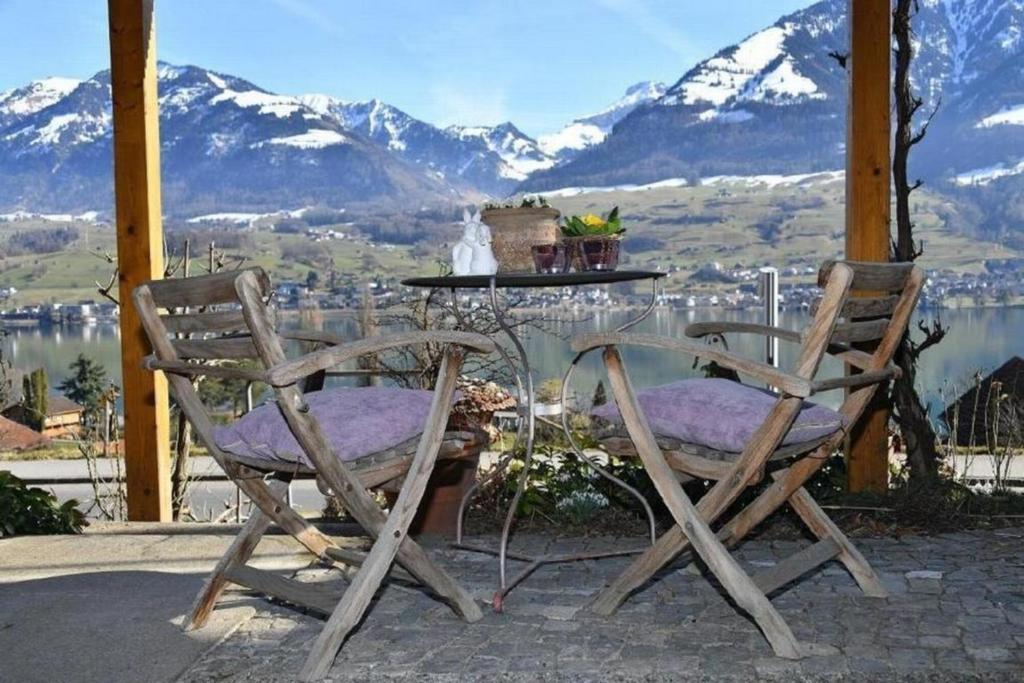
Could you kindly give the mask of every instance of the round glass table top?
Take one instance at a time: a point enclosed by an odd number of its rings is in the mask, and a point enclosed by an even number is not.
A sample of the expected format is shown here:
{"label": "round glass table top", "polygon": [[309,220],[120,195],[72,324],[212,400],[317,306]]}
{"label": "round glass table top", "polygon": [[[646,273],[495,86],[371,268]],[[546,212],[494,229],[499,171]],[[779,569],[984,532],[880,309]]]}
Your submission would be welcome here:
{"label": "round glass table top", "polygon": [[530,273],[501,273],[494,275],[482,275],[422,277],[404,279],[401,284],[412,287],[460,289],[489,288],[493,278],[496,288],[530,288],[576,286],[602,284],[662,278],[666,273],[655,271],[625,270],[613,270],[546,274]]}

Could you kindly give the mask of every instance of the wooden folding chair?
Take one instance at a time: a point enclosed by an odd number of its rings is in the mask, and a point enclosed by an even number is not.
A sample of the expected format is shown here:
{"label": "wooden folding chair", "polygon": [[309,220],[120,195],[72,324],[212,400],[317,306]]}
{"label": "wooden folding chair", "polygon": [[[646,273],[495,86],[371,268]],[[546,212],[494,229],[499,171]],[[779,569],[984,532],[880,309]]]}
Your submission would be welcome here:
{"label": "wooden folding chair", "polygon": [[[619,455],[638,454],[676,524],[598,595],[590,608],[601,614],[611,614],[631,594],[687,548],[695,550],[738,606],[754,619],[779,657],[798,658],[815,652],[814,644],[800,643],[766,596],[831,559],[840,560],[867,596],[886,597],[886,591],[868,563],[802,486],[827,461],[880,388],[900,372],[891,361],[917,302],[923,282],[923,271],[909,263],[883,264],[835,261],[826,263],[819,272],[819,286],[825,287],[810,324],[803,333],[746,323],[699,323],[686,328],[690,337],[752,332],[802,345],[792,373],[695,341],[628,333],[588,334],[573,341],[577,352],[604,346],[604,361],[627,438],[611,438],[605,442]],[[763,420],[738,452],[722,452],[699,442],[700,422],[691,431],[698,440],[656,434],[634,390],[618,350],[620,344],[653,347],[703,358],[766,383],[778,392],[770,398]],[[787,501],[819,541],[756,576],[749,576],[725,548],[737,544],[754,527]],[[787,439],[807,407],[804,400],[817,392],[848,389],[831,432],[808,441]],[[728,521],[719,518],[743,490],[760,482],[769,466],[781,466],[772,473],[774,481],[751,503]],[[825,353],[834,355],[860,371],[839,378],[815,379]],[[694,506],[679,482],[692,476],[717,482]],[[691,382],[727,382],[726,391],[764,392],[757,388],[719,379],[681,381],[682,391]],[[721,432],[723,417],[708,413],[703,421]],[[870,353],[854,346],[878,340]],[[715,533],[710,525],[724,521]],[[853,289],[862,296],[850,298]]]}
{"label": "wooden folding chair", "polygon": [[[437,457],[460,458],[474,451],[473,435],[444,431],[465,352],[491,353],[495,345],[483,335],[455,332],[417,332],[342,343],[288,359],[285,353],[286,339],[309,336],[277,333],[270,305],[270,280],[259,268],[181,279],[152,281],[136,288],[133,299],[154,352],[145,362],[147,368],[166,372],[174,398],[217,463],[257,507],[205,584],[194,605],[188,627],[201,628],[228,583],[234,583],[330,615],[300,674],[303,680],[315,680],[325,675],[346,636],[357,625],[394,561],[448,604],[458,615],[472,623],[483,616],[470,594],[430,559],[424,549],[407,535]],[[308,404],[300,382],[359,356],[426,342],[447,348],[421,437],[401,453],[401,444],[386,452],[343,463]],[[217,445],[212,420],[190,379],[200,375],[263,382],[271,387],[282,417],[310,463],[240,459]],[[339,600],[335,590],[300,582],[246,564],[271,522],[278,525],[322,561],[361,566]],[[285,504],[285,488],[292,477],[301,472],[315,474],[322,489],[330,491],[375,542],[364,557],[342,547]],[[366,489],[403,477],[404,481],[390,515],[385,515]],[[257,368],[229,364],[245,358],[256,358]],[[319,341],[333,341],[318,333]]]}

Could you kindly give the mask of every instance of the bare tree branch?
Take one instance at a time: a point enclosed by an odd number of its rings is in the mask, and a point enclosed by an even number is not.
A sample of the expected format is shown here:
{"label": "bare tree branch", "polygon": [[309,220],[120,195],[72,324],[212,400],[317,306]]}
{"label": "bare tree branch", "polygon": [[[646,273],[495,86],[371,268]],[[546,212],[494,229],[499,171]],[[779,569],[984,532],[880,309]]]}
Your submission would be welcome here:
{"label": "bare tree branch", "polygon": [[846,70],[849,57],[849,52],[844,52],[842,53],[837,50],[832,51],[828,52],[828,56],[835,60],[839,65],[842,69]]}

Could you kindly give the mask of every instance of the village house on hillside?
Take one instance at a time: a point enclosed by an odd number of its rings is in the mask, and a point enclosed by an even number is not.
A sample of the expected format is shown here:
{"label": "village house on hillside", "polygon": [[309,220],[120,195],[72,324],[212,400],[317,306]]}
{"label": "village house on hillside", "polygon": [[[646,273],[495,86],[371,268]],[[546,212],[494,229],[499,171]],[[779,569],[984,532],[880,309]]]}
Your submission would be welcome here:
{"label": "village house on hillside", "polygon": [[999,447],[1024,448],[1024,358],[1014,356],[966,392],[943,411],[943,419],[958,446],[995,448]]}
{"label": "village house on hillside", "polygon": [[[43,421],[43,427],[40,433],[45,438],[59,438],[67,436],[77,437],[82,423],[82,418],[85,410],[82,406],[60,394],[50,393],[47,398],[46,414]],[[23,373],[15,370],[11,375],[11,390],[7,401],[0,409],[0,415],[23,426],[31,425],[32,421],[26,413],[23,403],[22,378]]]}

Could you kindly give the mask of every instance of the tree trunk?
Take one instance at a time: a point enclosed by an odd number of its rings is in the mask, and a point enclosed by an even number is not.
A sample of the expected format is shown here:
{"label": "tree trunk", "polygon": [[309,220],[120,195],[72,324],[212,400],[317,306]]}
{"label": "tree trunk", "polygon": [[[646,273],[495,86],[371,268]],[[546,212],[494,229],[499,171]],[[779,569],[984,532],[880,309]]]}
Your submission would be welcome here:
{"label": "tree trunk", "polygon": [[171,478],[171,495],[172,517],[173,521],[181,521],[181,517],[184,507],[188,476],[189,472],[188,465],[191,443],[191,424],[183,413],[179,411],[177,425],[176,449]]}
{"label": "tree trunk", "polygon": [[911,477],[918,480],[928,479],[937,476],[940,457],[937,446],[937,438],[925,406],[915,387],[916,373],[916,362],[909,347],[909,340],[906,335],[894,359],[903,372],[903,376],[894,382],[891,393],[896,419],[899,426],[907,456],[907,463]]}
{"label": "tree trunk", "polygon": [[[896,205],[897,238],[894,245],[894,261],[913,262],[921,253],[913,238],[913,225],[910,212],[910,195],[921,183],[909,181],[907,164],[912,147],[922,140],[927,130],[927,122],[915,133],[913,127],[915,114],[923,102],[912,93],[910,75],[913,53],[911,20],[917,9],[917,0],[897,0],[893,15],[893,31],[896,44],[894,90],[896,121],[892,167]],[[919,480],[931,479],[937,475],[939,458],[936,435],[925,406],[916,388],[916,365],[920,352],[941,340],[946,332],[940,325],[934,325],[923,343],[916,345],[911,338],[909,331],[905,333],[895,356],[895,362],[902,371],[902,376],[894,382],[891,392],[895,418],[902,434],[911,478]]]}

